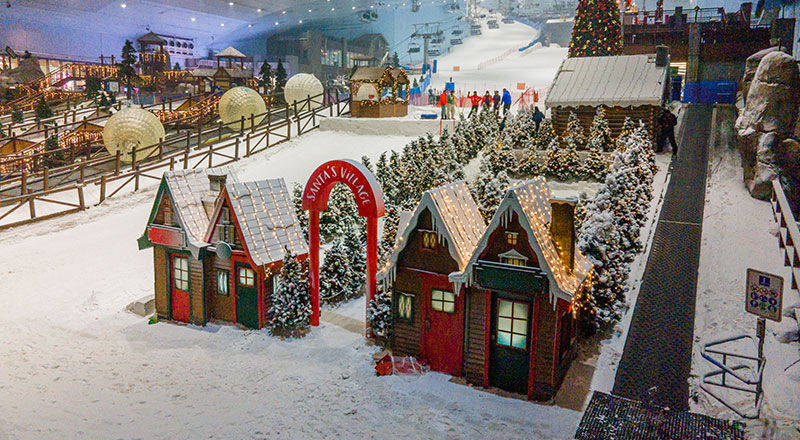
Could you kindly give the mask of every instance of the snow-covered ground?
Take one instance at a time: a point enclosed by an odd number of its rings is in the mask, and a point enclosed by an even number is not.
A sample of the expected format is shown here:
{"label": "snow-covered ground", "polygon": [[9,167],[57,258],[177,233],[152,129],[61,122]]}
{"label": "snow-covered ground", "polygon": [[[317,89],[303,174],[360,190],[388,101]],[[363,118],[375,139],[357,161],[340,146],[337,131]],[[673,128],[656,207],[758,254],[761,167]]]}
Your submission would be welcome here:
{"label": "snow-covered ground", "polygon": [[[738,153],[726,152],[712,158],[706,196],[697,292],[694,347],[691,386],[697,393],[698,402],[692,402],[692,410],[725,418],[735,418],[734,414],[698,388],[701,376],[711,370],[713,366],[701,357],[702,345],[711,341],[740,334],[755,335],[756,317],[745,312],[745,276],[747,267],[784,276],[784,308],[800,304],[800,298],[790,289],[788,268],[784,267],[782,251],[778,248],[777,227],[769,203],[751,198],[742,182],[742,172]],[[776,337],[797,324],[793,319],[785,317],[780,324],[768,320],[765,353],[767,361],[764,374],[765,399],[762,409],[762,420],[748,423],[751,438],[788,439],[800,439],[800,364],[783,370],[800,357],[800,345],[796,342],[787,344],[776,341]],[[753,410],[752,395],[728,393],[728,397],[742,410]],[[746,354],[755,355],[753,346]]]}

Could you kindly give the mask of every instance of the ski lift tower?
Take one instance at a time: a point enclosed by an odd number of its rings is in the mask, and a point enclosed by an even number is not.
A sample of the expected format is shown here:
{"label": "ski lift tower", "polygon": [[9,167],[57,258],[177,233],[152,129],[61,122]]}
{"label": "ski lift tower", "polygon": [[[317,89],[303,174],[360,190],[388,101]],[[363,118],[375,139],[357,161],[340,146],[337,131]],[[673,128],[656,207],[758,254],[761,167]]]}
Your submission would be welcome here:
{"label": "ski lift tower", "polygon": [[414,24],[415,29],[414,34],[415,37],[422,38],[424,42],[423,51],[423,66],[424,66],[429,64],[429,47],[430,39],[436,37],[440,37],[443,33],[440,28],[440,24],[437,22],[433,23]]}

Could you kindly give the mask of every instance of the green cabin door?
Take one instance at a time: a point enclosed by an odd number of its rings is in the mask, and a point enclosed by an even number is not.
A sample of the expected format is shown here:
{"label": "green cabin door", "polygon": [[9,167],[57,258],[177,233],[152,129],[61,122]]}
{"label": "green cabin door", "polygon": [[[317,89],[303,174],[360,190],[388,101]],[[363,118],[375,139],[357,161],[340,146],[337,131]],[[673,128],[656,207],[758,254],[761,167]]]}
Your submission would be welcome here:
{"label": "green cabin door", "polygon": [[492,324],[490,342],[490,364],[489,379],[490,385],[504,390],[527,395],[528,391],[531,339],[530,334],[532,313],[531,302],[514,299],[499,297],[495,294],[492,303]]}
{"label": "green cabin door", "polygon": [[235,267],[236,279],[236,321],[241,324],[249,328],[259,328],[259,324],[258,289],[256,273],[249,264],[243,263],[236,263]]}

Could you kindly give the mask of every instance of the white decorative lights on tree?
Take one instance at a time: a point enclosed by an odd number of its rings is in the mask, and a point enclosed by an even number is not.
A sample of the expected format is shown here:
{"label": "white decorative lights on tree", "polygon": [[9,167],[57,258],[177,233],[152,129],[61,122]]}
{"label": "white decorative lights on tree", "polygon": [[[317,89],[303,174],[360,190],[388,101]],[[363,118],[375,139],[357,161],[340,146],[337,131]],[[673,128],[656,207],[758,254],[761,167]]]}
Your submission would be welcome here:
{"label": "white decorative lights on tree", "polygon": [[[320,81],[312,74],[301,73],[293,76],[288,80],[284,88],[284,96],[285,100],[290,106],[297,102],[297,110],[299,111],[312,109],[321,107],[323,99],[320,95],[325,91]],[[311,96],[311,104],[310,109],[305,101]]]}
{"label": "white decorative lights on tree", "polygon": [[258,125],[264,119],[266,111],[266,105],[264,100],[259,93],[252,89],[245,87],[235,87],[224,93],[219,102],[218,108],[220,117],[224,124],[229,124],[240,120],[244,117],[249,128],[250,118],[252,114],[254,117],[253,125]]}
{"label": "white decorative lights on tree", "polygon": [[153,113],[139,108],[124,108],[110,117],[103,130],[103,140],[106,150],[112,155],[116,155],[117,150],[121,152],[121,160],[129,164],[133,159],[133,150],[136,149],[136,161],[140,160],[146,157],[159,142],[165,138],[165,131],[163,125]]}

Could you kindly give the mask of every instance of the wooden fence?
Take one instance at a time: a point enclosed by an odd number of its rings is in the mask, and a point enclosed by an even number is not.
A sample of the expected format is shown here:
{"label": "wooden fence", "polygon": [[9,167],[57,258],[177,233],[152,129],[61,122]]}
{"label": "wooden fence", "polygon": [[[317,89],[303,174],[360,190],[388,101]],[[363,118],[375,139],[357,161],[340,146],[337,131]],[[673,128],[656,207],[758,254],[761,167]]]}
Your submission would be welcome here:
{"label": "wooden fence", "polygon": [[[98,205],[127,188],[138,190],[142,179],[160,180],[163,170],[185,169],[226,165],[270,148],[291,139],[292,135],[296,136],[318,128],[321,115],[338,116],[349,113],[349,99],[330,98],[324,93],[299,102],[271,109],[262,114],[256,114],[228,124],[219,123],[195,132],[191,131],[175,136],[168,142],[164,140],[155,145],[147,147],[148,153],[145,158],[136,159],[136,149],[130,153],[130,162],[123,161],[119,151],[115,156],[93,159],[53,169],[45,169],[42,175],[34,176],[41,190],[31,190],[32,176],[24,174],[19,178],[20,195],[9,197],[0,196],[0,230],[85,210],[84,188],[89,185],[99,186]],[[36,202],[66,206],[67,209],[43,215],[36,215]],[[26,205],[30,208],[28,218],[20,220],[8,220],[11,214]],[[69,196],[74,193],[77,198],[74,202],[54,199],[55,194]],[[60,184],[52,181],[55,174],[68,177],[70,181]]]}
{"label": "wooden fence", "polygon": [[[779,225],[779,246],[784,252],[784,264],[791,267],[791,278],[789,287],[799,293],[798,284],[798,280],[800,280],[800,254],[798,250],[798,245],[800,245],[800,231],[780,182],[777,179],[773,181],[773,189],[771,199],[772,207],[775,219]],[[800,316],[797,316],[798,322],[800,322]]]}

